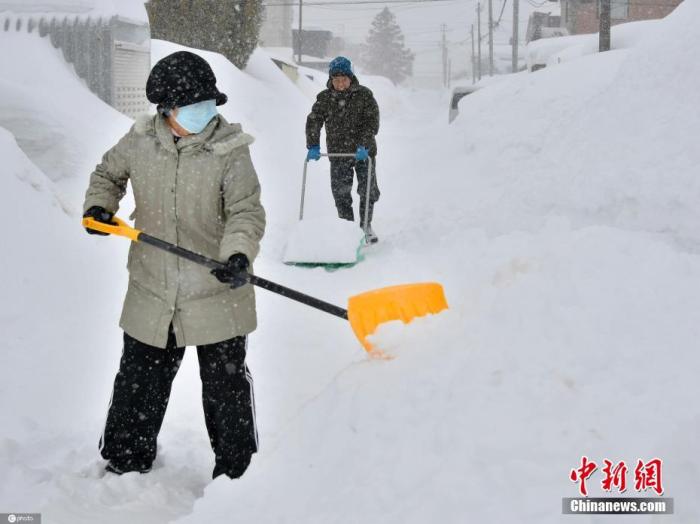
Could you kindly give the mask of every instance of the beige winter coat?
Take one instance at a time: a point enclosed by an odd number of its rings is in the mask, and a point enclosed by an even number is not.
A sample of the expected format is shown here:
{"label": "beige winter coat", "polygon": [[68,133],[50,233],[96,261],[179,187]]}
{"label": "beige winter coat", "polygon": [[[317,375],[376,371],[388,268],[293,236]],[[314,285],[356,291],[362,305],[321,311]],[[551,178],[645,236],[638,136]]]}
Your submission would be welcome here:
{"label": "beige winter coat", "polygon": [[[156,115],[139,119],[129,132],[106,154],[91,176],[83,209],[98,205],[115,214],[130,179],[137,207],[133,215],[136,228],[153,236],[206,256],[224,261],[237,252],[245,254],[251,262],[256,258],[265,226],[265,213],[260,201],[260,185],[250,158],[248,146],[254,138],[242,132],[240,125],[228,123],[219,115],[200,133],[181,138],[176,144],[164,118]],[[246,285],[234,290],[218,281],[206,268],[145,244],[133,242],[130,249],[128,263],[130,278],[120,324],[129,335],[142,342],[159,347],[166,347],[169,325],[173,325],[178,346],[198,345],[214,343],[252,332],[256,326],[254,287]]]}

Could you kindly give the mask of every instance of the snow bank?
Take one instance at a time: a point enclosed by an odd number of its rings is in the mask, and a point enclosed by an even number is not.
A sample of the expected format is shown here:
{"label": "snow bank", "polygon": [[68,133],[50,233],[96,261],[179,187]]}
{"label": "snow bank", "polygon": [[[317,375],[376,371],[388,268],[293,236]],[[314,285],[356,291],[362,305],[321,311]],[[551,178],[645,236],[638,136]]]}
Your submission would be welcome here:
{"label": "snow bank", "polygon": [[[119,337],[114,321],[118,313],[121,292],[125,281],[121,260],[125,246],[114,243],[96,243],[93,257],[85,257],[84,250],[89,239],[58,194],[55,187],[26,157],[8,131],[0,128],[0,156],[5,164],[3,198],[0,207],[0,222],[5,225],[0,269],[4,299],[0,305],[0,316],[3,328],[2,361],[2,390],[0,409],[4,438],[22,439],[25,431],[32,429],[37,423],[57,429],[74,429],[91,423],[95,409],[102,409],[105,400],[97,392],[106,390],[106,374],[102,373],[104,356],[102,346],[105,328],[114,336]],[[92,315],[95,304],[105,304],[100,309],[104,317],[102,323]],[[92,392],[86,398],[83,391]]]}
{"label": "snow bank", "polygon": [[[529,43],[526,48],[527,65],[530,70],[536,64],[551,66],[580,57],[597,53],[599,48],[599,34],[584,34],[561,37],[540,39]],[[611,27],[611,49],[616,50],[633,47],[643,40],[648,38],[649,34],[658,23],[657,19],[621,24]]]}
{"label": "snow bank", "polygon": [[[580,224],[593,223],[671,233],[680,241],[697,242],[700,189],[694,166],[700,161],[693,139],[700,133],[700,116],[687,108],[700,104],[700,93],[695,86],[700,76],[700,65],[694,56],[694,48],[700,44],[700,34],[691,27],[698,5],[687,1],[666,19],[644,27],[651,29],[633,48],[588,56],[531,74],[522,74],[462,99],[453,135],[438,154],[456,150],[466,154],[461,176],[446,176],[447,183],[435,189],[436,196],[444,205],[467,207],[471,224],[484,223],[492,231],[506,231],[513,227],[528,228],[538,224],[549,214],[563,214]],[[480,195],[482,200],[470,199],[469,195]]]}
{"label": "snow bank", "polygon": [[[384,115],[403,114],[409,112],[410,108],[406,106],[406,98],[403,89],[399,88],[395,85],[387,77],[368,75],[358,73],[360,83],[371,89],[380,108],[380,116]],[[378,136],[378,140],[381,140],[381,130]]]}
{"label": "snow bank", "polygon": [[107,105],[91,92],[75,72],[72,65],[65,62],[60,51],[54,48],[48,38],[41,38],[36,34],[0,32],[0,46],[15,49],[19,51],[0,53],[0,68],[3,72],[0,81],[0,125],[12,133],[23,151],[41,171],[58,185],[77,216],[80,212],[88,174],[99,161],[103,152],[113,145],[131,127],[131,120]]}

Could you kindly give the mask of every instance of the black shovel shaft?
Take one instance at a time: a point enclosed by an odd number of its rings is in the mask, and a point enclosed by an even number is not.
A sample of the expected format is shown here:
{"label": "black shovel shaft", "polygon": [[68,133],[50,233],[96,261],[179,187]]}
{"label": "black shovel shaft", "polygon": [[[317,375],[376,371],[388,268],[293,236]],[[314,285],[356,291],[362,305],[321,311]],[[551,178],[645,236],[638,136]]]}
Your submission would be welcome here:
{"label": "black shovel shaft", "polygon": [[[347,310],[316,298],[278,284],[254,275],[248,273],[247,281],[251,284],[333,315],[348,320]],[[198,264],[213,269],[221,269],[225,267],[224,263],[218,261],[193,252],[157,238],[141,232],[138,237],[138,240],[181,257]]]}
{"label": "black shovel shaft", "polygon": [[309,306],[341,318],[348,320],[348,315],[347,310],[316,298],[286,287],[254,275],[248,273],[248,282],[254,285],[285,297],[302,303]]}
{"label": "black shovel shaft", "polygon": [[206,266],[211,269],[223,269],[226,265],[218,261],[193,252],[142,232],[138,236],[138,241],[143,242],[191,261],[200,265]]}

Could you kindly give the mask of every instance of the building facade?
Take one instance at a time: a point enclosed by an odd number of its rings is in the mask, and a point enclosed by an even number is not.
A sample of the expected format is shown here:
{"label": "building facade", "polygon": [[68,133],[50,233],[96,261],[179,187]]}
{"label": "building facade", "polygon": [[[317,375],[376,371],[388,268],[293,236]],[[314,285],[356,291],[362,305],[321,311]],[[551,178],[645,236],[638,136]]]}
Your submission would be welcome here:
{"label": "building facade", "polygon": [[[684,0],[611,0],[611,16],[613,25],[627,22],[663,18],[673,11]],[[561,24],[568,30],[569,34],[597,33],[599,29],[600,15],[600,0],[561,0]]]}
{"label": "building facade", "polygon": [[3,10],[0,2],[0,32],[26,32],[48,40],[54,47],[60,49],[65,60],[73,65],[77,75],[85,81],[89,89],[102,100],[124,114],[133,118],[139,114],[149,110],[150,105],[146,97],[145,87],[150,68],[150,27],[146,21],[117,15],[95,16],[90,12],[81,13],[71,12],[34,12],[29,9],[33,5],[28,3],[24,12],[21,5],[13,4],[13,10]]}
{"label": "building facade", "polygon": [[528,20],[528,24],[525,39],[526,43],[543,38],[548,38],[560,36],[566,36],[570,33],[565,28],[561,26],[561,17],[557,15],[551,15],[550,13],[536,12],[531,14]]}

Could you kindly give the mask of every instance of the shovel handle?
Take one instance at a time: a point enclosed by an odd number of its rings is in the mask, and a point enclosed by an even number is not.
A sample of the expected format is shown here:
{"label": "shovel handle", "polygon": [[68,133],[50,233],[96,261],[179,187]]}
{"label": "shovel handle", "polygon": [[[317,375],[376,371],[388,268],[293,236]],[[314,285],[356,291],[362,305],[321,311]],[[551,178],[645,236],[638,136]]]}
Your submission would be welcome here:
{"label": "shovel handle", "polygon": [[124,221],[117,217],[112,217],[112,223],[110,224],[98,221],[91,217],[84,217],[82,220],[82,225],[86,228],[109,234],[112,234],[125,237],[130,239],[133,241],[138,241],[142,231],[140,231],[131,227]]}

